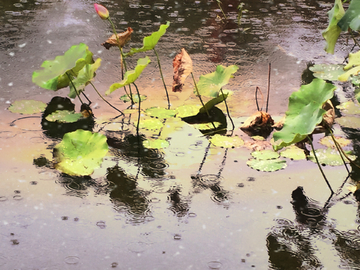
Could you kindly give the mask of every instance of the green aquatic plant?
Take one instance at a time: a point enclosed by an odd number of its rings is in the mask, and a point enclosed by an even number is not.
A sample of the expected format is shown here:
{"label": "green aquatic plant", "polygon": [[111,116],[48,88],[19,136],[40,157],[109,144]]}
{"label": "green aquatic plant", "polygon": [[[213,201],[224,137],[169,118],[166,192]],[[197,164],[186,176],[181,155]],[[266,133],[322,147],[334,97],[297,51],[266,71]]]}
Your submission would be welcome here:
{"label": "green aquatic plant", "polygon": [[16,100],[9,106],[8,110],[14,113],[27,114],[31,114],[40,113],[44,111],[46,107],[46,105],[44,102],[33,100]]}
{"label": "green aquatic plant", "polygon": [[65,134],[61,142],[55,146],[54,150],[55,164],[55,168],[66,174],[80,176],[91,175],[95,168],[99,167],[102,162],[104,156],[107,154],[108,150],[107,137],[99,133],[92,133],[92,132],[79,129],[79,130]]}

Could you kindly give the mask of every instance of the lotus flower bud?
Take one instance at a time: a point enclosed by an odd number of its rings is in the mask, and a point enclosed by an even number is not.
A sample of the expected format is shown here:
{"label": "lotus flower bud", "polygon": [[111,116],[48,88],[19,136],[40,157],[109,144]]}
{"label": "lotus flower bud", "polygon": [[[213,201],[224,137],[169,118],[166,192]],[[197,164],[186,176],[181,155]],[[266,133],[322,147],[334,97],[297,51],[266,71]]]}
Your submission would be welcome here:
{"label": "lotus flower bud", "polygon": [[109,11],[103,6],[99,4],[94,4],[94,9],[95,7],[96,12],[100,17],[100,18],[104,20],[108,19],[109,15]]}

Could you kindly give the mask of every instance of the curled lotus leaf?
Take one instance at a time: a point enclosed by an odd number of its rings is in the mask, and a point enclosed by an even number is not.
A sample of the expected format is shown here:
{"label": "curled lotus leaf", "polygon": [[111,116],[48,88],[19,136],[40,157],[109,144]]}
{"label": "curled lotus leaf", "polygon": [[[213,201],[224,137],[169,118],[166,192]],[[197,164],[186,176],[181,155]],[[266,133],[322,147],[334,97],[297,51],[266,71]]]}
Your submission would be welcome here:
{"label": "curled lotus leaf", "polygon": [[[358,31],[360,28],[360,15],[359,17],[360,11],[360,1],[354,0],[352,1],[351,1],[348,8],[345,13],[342,17],[338,24],[342,31],[346,31],[350,28],[355,31]],[[341,0],[336,0],[339,1]]]}
{"label": "curled lotus leaf", "polygon": [[114,34],[103,43],[101,45],[105,47],[107,49],[109,49],[114,46],[116,47],[120,46],[121,48],[131,39],[131,35],[133,31],[134,30],[130,27],[128,27],[128,29],[124,32],[117,34],[117,36]]}
{"label": "curled lotus leaf", "polygon": [[317,125],[319,125],[323,120],[323,116],[326,112],[323,108],[323,106],[327,101],[333,97],[334,91],[337,88],[332,83],[327,83],[323,80],[315,78],[310,84],[304,85],[297,91],[293,93],[289,98],[289,103],[283,128],[280,131],[273,133],[274,143],[273,147],[276,151],[284,147],[301,141],[306,138],[310,134],[312,134]]}
{"label": "curled lotus leaf", "polygon": [[99,133],[93,133],[89,131],[79,129],[79,130],[65,134],[61,142],[55,146],[54,152],[55,162],[55,168],[66,174],[77,176],[83,176],[92,174],[95,168],[99,167],[102,163],[103,157],[107,154],[108,150],[107,137]]}

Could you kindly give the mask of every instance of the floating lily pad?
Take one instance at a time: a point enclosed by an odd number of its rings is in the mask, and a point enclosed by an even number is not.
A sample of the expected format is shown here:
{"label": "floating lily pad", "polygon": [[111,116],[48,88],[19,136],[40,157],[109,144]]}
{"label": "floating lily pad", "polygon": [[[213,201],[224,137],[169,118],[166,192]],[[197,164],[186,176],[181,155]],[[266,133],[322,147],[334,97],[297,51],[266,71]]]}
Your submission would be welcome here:
{"label": "floating lily pad", "polygon": [[99,167],[104,157],[108,151],[107,137],[99,133],[93,133],[89,131],[81,130],[76,130],[76,131],[65,134],[62,141],[56,145],[54,153],[56,162],[55,168],[66,174],[72,175],[83,176],[92,174],[95,168]]}
{"label": "floating lily pad", "polygon": [[212,122],[208,123],[194,124],[191,125],[195,128],[203,131],[212,130],[216,129],[221,126],[221,123],[219,122],[213,122],[211,123]]}
{"label": "floating lily pad", "polygon": [[313,72],[313,76],[320,79],[332,81],[337,81],[340,75],[344,74],[347,71],[344,71],[344,65],[336,64],[317,64],[308,68]]}
{"label": "floating lily pad", "polygon": [[176,108],[176,117],[182,118],[196,115],[197,113],[198,115],[199,109],[202,107],[198,105],[183,105]]}
{"label": "floating lily pad", "polygon": [[161,139],[158,139],[154,140],[147,140],[143,141],[143,145],[145,148],[156,149],[160,149],[165,148],[169,146],[169,142],[165,140]]}
{"label": "floating lily pad", "polygon": [[151,130],[158,130],[162,128],[163,126],[163,122],[158,119],[154,118],[150,118],[148,119],[141,119],[139,127],[144,129]]}
{"label": "floating lily pad", "polygon": [[353,115],[360,114],[360,107],[358,103],[355,104],[353,101],[349,101],[342,103],[335,108],[337,108],[344,114],[351,114]]}
{"label": "floating lily pad", "polygon": [[306,159],[306,156],[303,149],[301,149],[298,147],[294,145],[292,145],[286,148],[281,152],[280,151],[280,156],[291,159],[292,160],[302,160]]}
{"label": "floating lily pad", "polygon": [[287,165],[285,160],[277,159],[261,160],[255,159],[251,159],[247,161],[247,165],[252,168],[256,170],[267,172],[271,172],[276,171],[282,169],[284,169]]}
{"label": "floating lily pad", "polygon": [[78,121],[82,116],[82,114],[80,113],[75,113],[72,111],[62,110],[58,110],[45,117],[45,119],[48,121],[53,122],[68,123],[72,123]]}
{"label": "floating lily pad", "polygon": [[210,138],[210,142],[215,146],[223,147],[225,148],[229,148],[240,147],[244,145],[244,142],[240,137],[236,136],[232,137],[224,136],[217,134],[216,134]]}
{"label": "floating lily pad", "polygon": [[279,155],[278,153],[271,150],[263,150],[259,151],[255,151],[250,154],[255,158],[259,160],[266,160],[275,159],[279,157]]}
{"label": "floating lily pad", "polygon": [[146,114],[150,116],[159,118],[163,119],[170,118],[174,117],[176,115],[176,111],[175,110],[171,110],[164,108],[156,107],[152,107],[145,110]]}
{"label": "floating lily pad", "polygon": [[[318,158],[320,164],[322,164],[332,166],[338,166],[343,165],[343,162],[339,153],[337,150],[330,148],[326,148],[328,149],[319,149],[315,150],[317,158]],[[350,155],[353,153],[350,151],[345,151],[345,152],[350,159],[355,160],[356,157],[354,155]],[[313,155],[313,152],[311,152],[309,158],[311,161],[316,162],[316,161]],[[345,161],[347,161],[346,158]]]}
{"label": "floating lily pad", "polygon": [[[328,136],[321,138],[319,142],[323,145],[324,145],[330,148],[336,148],[336,147],[333,140],[331,136]],[[340,146],[343,147],[350,145],[351,142],[352,141],[345,138],[336,136],[335,139]]]}
{"label": "floating lily pad", "polygon": [[[130,102],[131,100],[129,96],[125,94],[126,95],[121,96],[120,99],[121,100],[126,103],[126,102]],[[139,103],[139,96],[137,94],[133,94],[132,97],[134,103]],[[147,99],[147,96],[145,95],[140,95],[140,101],[143,101]]]}
{"label": "floating lily pad", "polygon": [[10,105],[8,109],[12,112],[14,113],[27,114],[32,114],[39,113],[45,110],[46,106],[47,106],[44,102],[33,100],[19,100],[15,101]]}
{"label": "floating lily pad", "polygon": [[342,116],[344,117],[337,118],[336,121],[340,126],[355,129],[360,129],[360,117],[354,116]]}

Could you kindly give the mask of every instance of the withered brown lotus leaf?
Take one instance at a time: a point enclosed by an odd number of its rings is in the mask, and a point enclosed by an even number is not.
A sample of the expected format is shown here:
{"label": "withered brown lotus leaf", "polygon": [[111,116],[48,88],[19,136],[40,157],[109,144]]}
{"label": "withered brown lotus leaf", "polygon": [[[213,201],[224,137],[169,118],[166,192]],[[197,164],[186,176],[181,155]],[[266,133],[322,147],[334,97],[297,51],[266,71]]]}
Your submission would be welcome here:
{"label": "withered brown lotus leaf", "polygon": [[134,30],[130,27],[128,27],[128,29],[124,32],[117,34],[118,40],[119,40],[119,44],[118,45],[117,39],[115,34],[114,34],[103,43],[101,45],[108,49],[113,46],[118,46],[122,47],[131,39],[131,35],[133,31]]}
{"label": "withered brown lotus leaf", "polygon": [[182,48],[181,52],[174,57],[173,62],[173,68],[174,72],[173,79],[173,84],[172,91],[175,92],[181,92],[185,81],[192,71],[192,60],[184,48]]}
{"label": "withered brown lotus leaf", "polygon": [[273,129],[272,125],[274,125],[274,121],[271,116],[267,113],[262,111],[258,111],[248,118],[240,128],[241,130],[250,136],[259,135],[263,136],[265,138],[270,134]]}

